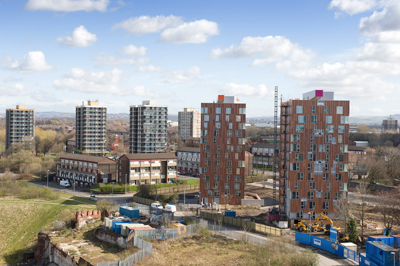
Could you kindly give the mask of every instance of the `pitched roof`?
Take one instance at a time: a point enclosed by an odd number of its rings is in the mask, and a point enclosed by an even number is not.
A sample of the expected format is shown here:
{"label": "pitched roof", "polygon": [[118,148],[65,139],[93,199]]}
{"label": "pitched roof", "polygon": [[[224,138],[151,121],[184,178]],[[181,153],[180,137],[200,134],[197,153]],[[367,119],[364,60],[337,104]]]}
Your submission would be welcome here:
{"label": "pitched roof", "polygon": [[60,156],[60,159],[78,160],[83,161],[94,162],[100,164],[110,164],[114,163],[115,164],[116,162],[106,157],[96,156],[87,155],[79,154],[74,154],[70,153],[68,154],[67,154]]}
{"label": "pitched roof", "polygon": [[349,145],[348,148],[348,150],[355,151],[363,151],[367,149],[368,147],[359,146]]}
{"label": "pitched roof", "polygon": [[177,158],[174,154],[170,153],[139,153],[135,154],[125,154],[122,156],[126,156],[128,159],[133,160],[142,160],[161,159],[177,159]]}
{"label": "pitched roof", "polygon": [[196,152],[200,153],[200,147],[182,147],[176,150],[179,151],[183,151],[192,152]]}

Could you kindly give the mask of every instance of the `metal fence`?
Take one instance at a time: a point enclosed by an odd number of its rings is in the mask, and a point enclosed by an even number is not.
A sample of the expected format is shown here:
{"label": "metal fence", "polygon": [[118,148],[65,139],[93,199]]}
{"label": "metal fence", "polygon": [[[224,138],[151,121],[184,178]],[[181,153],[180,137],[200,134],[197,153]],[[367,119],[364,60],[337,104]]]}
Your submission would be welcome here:
{"label": "metal fence", "polygon": [[208,221],[200,219],[197,223],[186,226],[184,230],[178,227],[177,228],[159,229],[156,230],[156,233],[150,231],[149,235],[142,234],[140,238],[135,236],[132,240],[134,246],[140,249],[140,250],[121,261],[101,262],[96,264],[96,266],[131,266],[145,257],[152,254],[153,250],[153,245],[145,240],[164,239],[170,239],[187,236],[198,233],[201,227],[208,227]]}
{"label": "metal fence", "polygon": [[254,244],[260,245],[264,245],[266,244],[268,240],[264,239],[261,237],[252,235],[248,232],[245,231],[241,232],[236,231],[232,230],[222,229],[217,225],[215,225],[209,228],[214,234],[216,234],[221,235],[231,239],[247,242],[250,242]]}
{"label": "metal fence", "polygon": [[282,233],[281,229],[253,222],[247,221],[245,221],[239,218],[237,218],[222,216],[222,214],[212,213],[210,213],[202,211],[200,215],[201,217],[202,218],[215,221],[220,221],[224,224],[236,226],[243,228],[247,230],[256,232],[260,233],[269,234],[280,236],[282,235]]}

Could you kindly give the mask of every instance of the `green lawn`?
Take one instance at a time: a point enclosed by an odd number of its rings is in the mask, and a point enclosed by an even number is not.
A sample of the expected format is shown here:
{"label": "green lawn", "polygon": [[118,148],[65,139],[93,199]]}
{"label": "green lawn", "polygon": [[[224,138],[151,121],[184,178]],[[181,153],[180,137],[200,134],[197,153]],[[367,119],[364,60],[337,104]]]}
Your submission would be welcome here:
{"label": "green lawn", "polygon": [[0,211],[1,215],[0,224],[0,235],[3,239],[0,242],[0,265],[18,262],[22,261],[22,254],[26,252],[32,252],[36,249],[35,244],[38,232],[42,229],[47,229],[51,230],[55,221],[61,221],[66,219],[73,212],[79,210],[95,208],[94,202],[90,200],[59,192],[60,198],[56,200],[29,199],[25,200],[12,197],[0,197]]}
{"label": "green lawn", "polygon": [[200,183],[200,179],[185,179],[186,182],[187,180],[187,185],[199,185]]}

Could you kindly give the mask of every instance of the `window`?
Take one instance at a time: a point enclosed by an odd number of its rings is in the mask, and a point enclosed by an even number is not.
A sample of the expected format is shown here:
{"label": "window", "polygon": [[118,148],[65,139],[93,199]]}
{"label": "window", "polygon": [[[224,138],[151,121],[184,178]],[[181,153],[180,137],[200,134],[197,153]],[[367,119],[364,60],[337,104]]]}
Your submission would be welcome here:
{"label": "window", "polygon": [[245,145],[245,138],[238,138],[238,144],[241,145]]}
{"label": "window", "polygon": [[242,132],[244,131],[238,130],[235,131],[235,136],[238,137],[242,137]]}
{"label": "window", "polygon": [[308,163],[307,171],[308,169],[308,171],[312,171],[312,164],[310,163]]}
{"label": "window", "polygon": [[338,181],[342,181],[342,174],[338,173],[336,173],[335,176],[335,180]]}
{"label": "window", "polygon": [[313,181],[314,179],[314,178],[311,173],[308,173],[307,176],[307,180],[309,181]]}
{"label": "window", "polygon": [[311,209],[315,209],[315,207],[316,203],[314,202],[309,202],[309,208]]}
{"label": "window", "polygon": [[245,161],[238,161],[238,167],[245,167]]}
{"label": "window", "polygon": [[332,116],[326,116],[326,123],[328,124],[332,124]]}
{"label": "window", "polygon": [[208,123],[206,121],[204,124],[204,128],[207,128],[208,127]]}
{"label": "window", "polygon": [[314,192],[307,192],[307,199],[312,200],[314,199]]}
{"label": "window", "polygon": [[303,161],[304,159],[304,154],[295,154],[295,160],[298,161]]}
{"label": "window", "polygon": [[340,171],[343,172],[347,172],[347,164],[340,164],[339,167]]}
{"label": "window", "polygon": [[323,202],[322,209],[326,210],[329,209],[329,202]]}
{"label": "window", "polygon": [[329,171],[329,165],[330,164],[326,163],[324,169],[325,167],[325,171]]}
{"label": "window", "polygon": [[214,195],[215,197],[219,197],[220,194],[219,191],[214,191]]}
{"label": "window", "polygon": [[236,117],[236,122],[241,122],[241,117],[242,116],[238,115]]}
{"label": "window", "polygon": [[226,115],[226,117],[225,121],[229,122],[229,115]]}
{"label": "window", "polygon": [[236,191],[236,197],[241,197],[241,191]]}
{"label": "window", "polygon": [[305,201],[301,201],[301,209],[305,209],[306,202]]}
{"label": "window", "polygon": [[202,115],[203,114],[207,114],[208,112],[208,108],[206,107],[202,107],[201,110]]}
{"label": "window", "polygon": [[231,108],[226,108],[226,114],[231,114]]}
{"label": "window", "polygon": [[313,116],[311,116],[311,123],[317,123],[317,116],[315,115]]}
{"label": "window", "polygon": [[227,138],[227,144],[231,144],[231,138]]}
{"label": "window", "polygon": [[246,129],[246,124],[244,123],[239,123],[239,129]]}
{"label": "window", "polygon": [[303,106],[296,106],[296,113],[298,114],[302,114],[303,112]]}
{"label": "window", "polygon": [[210,187],[210,183],[204,183],[205,185],[205,189],[209,189]]}
{"label": "window", "polygon": [[314,153],[308,153],[308,159],[311,161],[316,161],[316,154]]}
{"label": "window", "polygon": [[211,166],[211,160],[205,160],[205,166]]}
{"label": "window", "polygon": [[310,142],[314,142],[315,140],[315,135],[310,135]]}
{"label": "window", "polygon": [[218,189],[218,183],[213,183],[213,189]]}
{"label": "window", "polygon": [[215,165],[216,167],[220,166],[220,161],[218,160],[215,161]]}
{"label": "window", "polygon": [[329,181],[326,185],[326,188],[329,192],[331,189],[331,184]]}
{"label": "window", "polygon": [[220,151],[220,145],[217,145],[217,151]]}
{"label": "window", "polygon": [[246,108],[239,108],[239,114],[246,114]]}
{"label": "window", "polygon": [[227,161],[227,166],[230,167],[232,167],[232,161],[230,160]]}
{"label": "window", "polygon": [[329,107],[328,106],[324,106],[324,114],[328,114],[329,111]]}
{"label": "window", "polygon": [[339,125],[338,128],[338,133],[340,134],[344,134],[345,132],[345,126],[341,125]]}
{"label": "window", "polygon": [[316,146],[317,148],[316,144],[310,144],[310,152],[316,152],[317,150],[317,149]]}
{"label": "window", "polygon": [[334,126],[332,125],[328,125],[330,126],[326,126],[326,133],[334,133]]}
{"label": "window", "polygon": [[232,136],[232,130],[227,130],[227,136],[230,137]]}
{"label": "window", "polygon": [[230,183],[225,183],[224,189],[225,188],[226,189],[230,189]]}
{"label": "window", "polygon": [[204,175],[203,177],[203,181],[206,182],[210,181],[210,176],[208,175]]}
{"label": "window", "polygon": [[292,170],[296,171],[297,170],[298,172],[299,168],[299,163],[291,163],[290,166],[290,170]]}
{"label": "window", "polygon": [[230,176],[226,176],[226,181],[229,182],[230,182]]}
{"label": "window", "polygon": [[210,153],[206,153],[205,156],[206,159],[212,158],[210,156]]}
{"label": "window", "polygon": [[217,142],[217,138],[213,138],[213,143],[216,144]]}
{"label": "window", "polygon": [[229,196],[230,195],[230,191],[229,190],[225,190],[224,192],[225,196]]}
{"label": "window", "polygon": [[300,140],[300,135],[298,134],[292,134],[291,137],[291,142],[299,142]]}
{"label": "window", "polygon": [[240,188],[240,183],[236,183],[235,182],[234,187],[235,190],[239,190]]}
{"label": "window", "polygon": [[219,136],[219,130],[214,130],[214,136]]}
{"label": "window", "polygon": [[325,161],[328,162],[329,162],[330,158],[330,154],[326,154],[325,157]]}
{"label": "window", "polygon": [[207,130],[201,130],[201,136],[207,136]]}
{"label": "window", "polygon": [[221,123],[216,123],[216,128],[219,128],[217,129],[221,128]]}
{"label": "window", "polygon": [[323,181],[329,181],[329,173],[323,173]]}
{"label": "window", "polygon": [[325,135],[325,142],[327,143],[331,143],[332,141],[332,135]]}
{"label": "window", "polygon": [[235,182],[241,182],[241,176],[235,176]]}
{"label": "window", "polygon": [[203,144],[207,143],[207,138],[201,138],[200,141],[201,144]]}
{"label": "window", "polygon": [[316,110],[316,106],[311,106],[311,114],[315,114]]}
{"label": "window", "polygon": [[230,159],[230,153],[225,153],[225,159]]}
{"label": "window", "polygon": [[232,168],[226,168],[226,174],[232,174]]}
{"label": "window", "polygon": [[204,121],[209,121],[209,115],[204,115]]}
{"label": "window", "polygon": [[341,116],[341,124],[348,124],[349,122],[349,117],[347,116]]}
{"label": "window", "polygon": [[322,198],[322,190],[317,190],[316,192],[316,196],[314,197],[318,198]]}
{"label": "window", "polygon": [[295,188],[293,189],[298,190],[299,188],[299,182],[295,182]]}
{"label": "window", "polygon": [[238,152],[242,152],[242,146],[236,146],[236,151]]}
{"label": "window", "polygon": [[348,145],[340,145],[340,152],[343,153],[347,153],[348,151]]}
{"label": "window", "polygon": [[304,173],[297,173],[297,180],[304,180]]}
{"label": "window", "polygon": [[221,109],[222,108],[218,107],[216,109],[216,114],[221,114]]}
{"label": "window", "polygon": [[299,199],[299,192],[297,191],[293,191],[291,197],[291,199]]}
{"label": "window", "polygon": [[215,115],[215,121],[219,121],[219,115]]}
{"label": "window", "polygon": [[331,193],[329,192],[325,192],[324,195],[324,199],[326,200],[330,200],[331,198]]}
{"label": "window", "polygon": [[338,135],[338,143],[343,143],[343,135]]}
{"label": "window", "polygon": [[210,145],[204,145],[203,148],[204,151],[210,151]]}
{"label": "window", "polygon": [[304,125],[296,125],[296,132],[299,133],[304,133]]}
{"label": "window", "polygon": [[299,115],[298,118],[298,123],[307,123],[307,116],[305,115]]}
{"label": "window", "polygon": [[212,191],[210,190],[206,191],[208,192],[208,196],[211,196],[212,195]]}
{"label": "window", "polygon": [[309,185],[309,190],[315,190],[316,188],[316,183],[314,182],[310,182]]}
{"label": "window", "polygon": [[300,151],[300,144],[291,144],[291,151],[296,151],[294,152],[298,151],[296,152]]}
{"label": "window", "polygon": [[220,179],[219,175],[215,175],[214,178],[215,183],[216,182],[220,181]]}
{"label": "window", "polygon": [[337,106],[336,110],[337,108],[336,113],[339,114],[343,114],[343,106]]}
{"label": "window", "polygon": [[229,129],[232,129],[232,123],[229,123]]}
{"label": "window", "polygon": [[336,154],[335,159],[335,161],[340,162],[344,162],[344,154]]}

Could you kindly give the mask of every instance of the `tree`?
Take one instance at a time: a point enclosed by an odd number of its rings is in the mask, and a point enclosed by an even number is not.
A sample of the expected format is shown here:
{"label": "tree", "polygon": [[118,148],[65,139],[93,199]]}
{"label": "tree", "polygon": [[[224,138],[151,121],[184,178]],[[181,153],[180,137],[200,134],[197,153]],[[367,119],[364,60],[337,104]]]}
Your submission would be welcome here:
{"label": "tree", "polygon": [[103,200],[98,200],[96,203],[96,209],[100,211],[101,211],[101,217],[102,221],[104,221],[105,213],[106,210],[110,211],[111,210],[116,208],[116,203],[113,201],[109,201],[105,199],[101,199]]}
{"label": "tree", "polygon": [[359,202],[354,204],[356,205],[355,211],[356,215],[360,220],[361,222],[361,235],[363,235],[364,223],[366,210],[367,200],[367,196],[369,191],[368,187],[369,187],[367,183],[365,182],[361,182],[360,181],[359,186],[357,189],[357,193]]}
{"label": "tree", "polygon": [[[338,200],[336,201],[335,214],[336,218],[344,221],[346,225],[350,214],[350,205],[348,199],[341,193],[339,196]],[[344,229],[347,230],[347,227]]]}
{"label": "tree", "polygon": [[38,135],[36,135],[34,139],[34,145],[35,155],[37,156],[40,151],[42,147],[40,146],[42,146],[41,137]]}
{"label": "tree", "polygon": [[400,221],[400,211],[399,207],[398,207],[400,203],[399,196],[398,194],[392,194],[388,195],[387,193],[380,193],[378,199],[378,204],[377,209],[380,215],[380,219],[382,223],[383,223],[386,230],[386,235],[388,236],[393,226],[394,225],[399,223]]}
{"label": "tree", "polygon": [[53,140],[49,138],[46,138],[42,140],[42,149],[43,155],[45,158],[45,154],[49,152],[49,151],[52,147],[54,144]]}
{"label": "tree", "polygon": [[355,219],[350,219],[348,223],[346,223],[346,230],[349,236],[349,241],[351,242],[355,242],[357,239],[358,235],[357,224]]}

